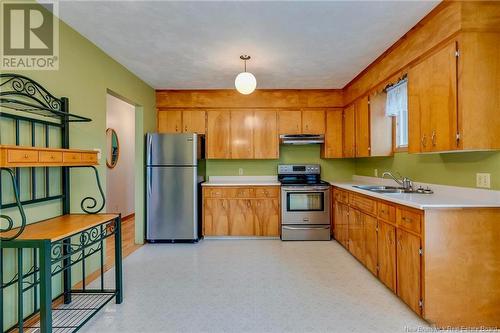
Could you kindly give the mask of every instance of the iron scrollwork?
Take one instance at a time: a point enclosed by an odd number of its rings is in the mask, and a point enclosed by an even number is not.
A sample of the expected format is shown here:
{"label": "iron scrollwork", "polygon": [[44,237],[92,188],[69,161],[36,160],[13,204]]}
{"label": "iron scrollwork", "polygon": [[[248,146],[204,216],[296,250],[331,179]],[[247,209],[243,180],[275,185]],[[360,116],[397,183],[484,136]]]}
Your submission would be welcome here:
{"label": "iron scrollwork", "polygon": [[[20,200],[19,193],[15,180],[15,175],[12,169],[1,167],[1,171],[5,171],[9,174],[12,184],[15,198],[15,202],[21,216],[21,224],[16,233],[8,237],[0,237],[0,241],[9,241],[17,238],[24,231],[26,224],[26,216],[22,205]],[[14,223],[13,219],[9,216],[4,214],[0,214],[0,219],[3,219],[7,221],[7,227],[3,228],[0,227],[0,233],[4,233],[14,229]]]}
{"label": "iron scrollwork", "polygon": [[0,85],[1,95],[17,96],[20,98],[26,98],[39,104],[38,106],[56,111],[61,111],[62,104],[60,100],[51,95],[48,91],[35,81],[25,76],[14,74],[2,74],[0,77],[1,78]]}
{"label": "iron scrollwork", "polygon": [[92,214],[96,214],[100,212],[104,207],[106,202],[105,195],[102,188],[98,171],[96,167],[92,166],[69,166],[72,168],[83,167],[92,168],[94,171],[96,179],[97,186],[100,194],[102,202],[100,206],[96,209],[95,209],[97,205],[97,201],[94,197],[88,196],[82,199],[81,203],[80,204],[81,208],[85,213]]}

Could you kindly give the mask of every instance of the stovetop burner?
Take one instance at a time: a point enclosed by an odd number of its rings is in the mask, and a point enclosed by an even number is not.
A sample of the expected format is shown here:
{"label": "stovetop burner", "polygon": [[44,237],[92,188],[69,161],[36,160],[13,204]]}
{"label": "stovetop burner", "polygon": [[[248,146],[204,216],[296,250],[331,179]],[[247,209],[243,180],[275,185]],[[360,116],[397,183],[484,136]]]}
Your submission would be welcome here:
{"label": "stovetop burner", "polygon": [[311,186],[325,185],[329,185],[329,183],[321,180],[320,171],[320,165],[278,165],[278,179],[282,185],[293,186],[302,186],[306,185]]}

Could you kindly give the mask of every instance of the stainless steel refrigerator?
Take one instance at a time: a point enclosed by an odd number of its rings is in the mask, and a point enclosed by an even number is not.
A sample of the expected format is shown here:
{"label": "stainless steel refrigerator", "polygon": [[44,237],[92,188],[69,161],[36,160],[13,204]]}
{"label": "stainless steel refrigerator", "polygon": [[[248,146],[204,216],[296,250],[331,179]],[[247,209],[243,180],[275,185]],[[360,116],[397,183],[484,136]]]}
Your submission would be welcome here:
{"label": "stainless steel refrigerator", "polygon": [[146,239],[150,242],[174,242],[178,241],[191,242],[197,242],[200,236],[200,195],[201,191],[200,184],[203,179],[204,138],[193,133],[177,134],[169,134],[147,133],[146,138]]}

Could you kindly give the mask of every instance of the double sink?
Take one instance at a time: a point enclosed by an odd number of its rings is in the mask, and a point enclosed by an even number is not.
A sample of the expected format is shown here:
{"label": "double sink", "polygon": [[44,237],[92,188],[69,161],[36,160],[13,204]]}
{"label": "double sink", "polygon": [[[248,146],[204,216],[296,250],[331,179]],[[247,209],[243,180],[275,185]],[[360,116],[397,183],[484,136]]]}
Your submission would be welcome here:
{"label": "double sink", "polygon": [[425,189],[421,188],[415,190],[412,188],[406,189],[403,187],[390,186],[376,185],[354,185],[353,187],[378,193],[391,194],[415,193],[424,194],[430,194],[434,193],[429,189]]}

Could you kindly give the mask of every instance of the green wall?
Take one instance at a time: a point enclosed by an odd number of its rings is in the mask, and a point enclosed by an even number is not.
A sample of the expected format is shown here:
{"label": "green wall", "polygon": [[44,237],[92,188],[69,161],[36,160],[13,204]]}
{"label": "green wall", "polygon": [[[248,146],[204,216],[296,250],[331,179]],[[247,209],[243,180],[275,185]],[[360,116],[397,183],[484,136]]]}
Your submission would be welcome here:
{"label": "green wall", "polygon": [[354,160],[348,159],[320,159],[320,145],[305,145],[301,146],[285,145],[280,146],[280,156],[279,160],[206,160],[206,172],[207,176],[215,175],[219,176],[238,175],[239,168],[243,168],[243,175],[275,175],[277,172],[277,164],[298,164],[303,163],[320,164],[322,169],[322,175],[324,179],[333,180],[343,180],[350,179],[354,173],[355,169]]}
{"label": "green wall", "polygon": [[475,187],[476,183],[476,173],[491,173],[491,189],[500,190],[500,152],[460,152],[458,153],[424,154],[418,154],[398,153],[393,157],[377,157],[357,159],[355,165],[355,174],[367,176],[374,176],[374,169],[378,169],[379,176],[385,171],[390,170],[399,172],[403,175],[411,178],[416,181],[438,184],[471,187]]}
{"label": "green wall", "polygon": [[[91,118],[93,121],[89,123],[72,123],[70,127],[70,146],[75,148],[90,149],[99,148],[106,157],[105,139],[106,121],[106,94],[110,92],[127,100],[136,106],[136,238],[136,242],[143,242],[144,215],[143,192],[143,134],[147,131],[154,131],[156,122],[155,107],[155,90],[133,74],[73,29],[61,22],[59,33],[60,38],[59,71],[19,71],[18,73],[29,77],[37,81],[57,97],[64,96],[69,98],[70,112]],[[87,195],[100,198],[91,170],[81,170],[73,169],[71,173],[71,208],[74,213],[80,212],[80,201]],[[62,214],[59,201],[27,206],[26,211],[29,223]],[[8,327],[14,323],[16,298],[14,288],[10,288],[4,299],[5,311],[4,326]],[[0,138],[0,144],[15,144],[13,132],[6,129],[10,125],[2,123]],[[98,168],[103,186],[106,187],[106,165],[103,157]],[[11,267],[15,255],[6,253],[4,266]],[[20,217],[15,211],[7,209],[1,213],[10,215],[18,222]],[[4,272],[4,281],[10,279],[13,268],[7,268]],[[59,277],[54,277],[54,294],[59,292]],[[2,180],[2,191],[9,192],[5,188],[7,182]],[[75,271],[74,277],[75,283],[80,277]],[[87,271],[92,272],[92,262]],[[29,134],[25,134],[24,139],[29,138]],[[125,192],[126,188],[116,189]]]}

